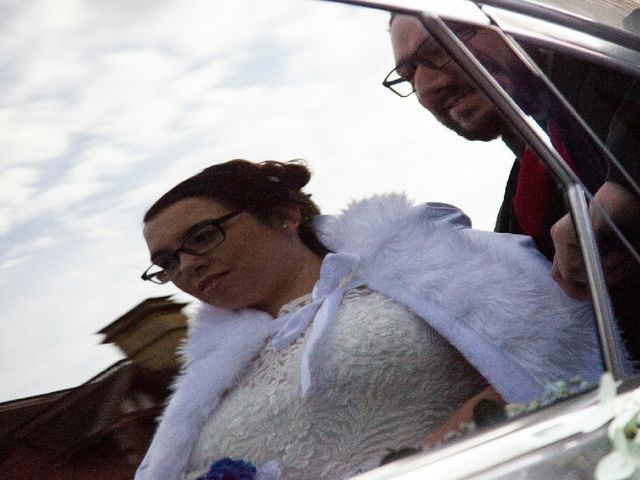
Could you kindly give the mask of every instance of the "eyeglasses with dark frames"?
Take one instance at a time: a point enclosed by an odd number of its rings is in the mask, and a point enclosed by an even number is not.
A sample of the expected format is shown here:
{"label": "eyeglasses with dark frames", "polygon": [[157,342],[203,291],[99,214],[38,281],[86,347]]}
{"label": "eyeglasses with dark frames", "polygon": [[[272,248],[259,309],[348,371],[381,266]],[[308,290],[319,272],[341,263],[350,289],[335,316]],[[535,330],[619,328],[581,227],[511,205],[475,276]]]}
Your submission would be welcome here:
{"label": "eyeglasses with dark frames", "polygon": [[158,256],[141,276],[143,280],[152,282],[158,284],[164,284],[169,282],[176,278],[180,272],[180,253],[184,252],[193,255],[201,256],[207,254],[218,246],[225,240],[226,236],[223,224],[241,213],[241,211],[236,211],[217,218],[207,220],[197,223],[188,229],[183,238],[182,244],[179,248],[172,252]]}
{"label": "eyeglasses with dark frames", "polygon": [[[397,95],[404,98],[409,96],[415,91],[413,80],[418,65],[421,65],[432,70],[437,70],[441,69],[451,61],[451,57],[433,37],[429,36],[416,48],[415,52],[398,64],[385,78],[382,83],[385,87],[389,89]],[[476,28],[466,25],[450,26],[451,29],[461,41],[465,42],[473,38],[477,31]]]}

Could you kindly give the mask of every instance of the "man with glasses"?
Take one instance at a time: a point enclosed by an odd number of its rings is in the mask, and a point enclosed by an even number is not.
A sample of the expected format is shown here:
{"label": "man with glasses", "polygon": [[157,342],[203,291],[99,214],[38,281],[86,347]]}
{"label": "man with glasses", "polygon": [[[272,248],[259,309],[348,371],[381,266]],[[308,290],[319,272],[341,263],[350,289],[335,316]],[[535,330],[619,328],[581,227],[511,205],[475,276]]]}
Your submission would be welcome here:
{"label": "man with glasses", "polygon": [[[426,31],[417,18],[406,15],[397,15],[392,18],[390,31],[396,66],[385,79],[383,84],[401,97],[406,97],[414,93],[422,106],[428,110],[444,125],[469,140],[490,141],[508,131],[508,127],[494,106],[434,39]],[[462,42],[486,43],[488,39],[485,32],[479,32],[474,28],[462,25],[451,26]]]}
{"label": "man with glasses", "polygon": [[[520,233],[532,236],[539,250],[553,263],[552,276],[569,297],[585,300],[590,298],[585,269],[573,228],[562,193],[532,150],[516,137],[499,111],[462,69],[427,31],[417,17],[399,14],[391,17],[390,32],[396,66],[383,81],[383,85],[401,97],[412,95],[444,125],[468,140],[489,141],[500,137],[516,156],[505,190],[505,194],[495,227],[496,232]],[[525,83],[533,76],[521,77],[512,53],[497,34],[486,28],[473,28],[447,21],[448,26],[469,49],[503,88],[520,102],[547,132],[553,144],[573,168],[609,214],[621,222],[626,234],[640,240],[640,202],[627,182],[622,182],[602,165],[573,165],[568,151],[581,151],[580,158],[591,158],[585,145],[580,144],[580,136],[574,137],[561,117],[554,119],[552,114],[539,121],[536,115],[547,106],[538,98],[526,99],[539,87]],[[639,143],[629,137],[614,139],[617,131],[630,132],[640,116],[638,107],[620,127],[615,124],[633,80],[619,73],[592,66],[573,58],[549,53],[545,59],[535,50],[530,54],[541,56],[536,60],[595,133],[633,173],[638,171],[637,150],[627,156],[629,148]],[[601,251],[606,279],[609,285],[621,328],[626,331],[625,342],[634,357],[640,358],[640,284],[637,264],[621,244],[609,241],[612,232],[595,209],[591,208],[592,221]],[[620,153],[620,145],[626,145]]]}
{"label": "man with glasses", "polygon": [[[495,228],[497,232],[522,233],[531,236],[541,252],[551,260],[555,252],[549,232],[553,224],[565,213],[561,192],[553,187],[553,183],[535,154],[517,137],[494,104],[426,30],[417,17],[396,14],[391,20],[390,31],[396,66],[385,79],[382,84],[403,98],[414,94],[422,106],[433,114],[438,121],[467,140],[488,141],[501,138],[516,156],[506,187],[504,197]],[[447,21],[452,31],[472,52],[498,83],[536,118],[546,114],[536,93],[539,85],[531,84],[531,76],[521,69],[519,61],[500,37],[492,29],[471,27]],[[545,126],[546,120],[542,119],[540,124]]]}
{"label": "man with glasses", "polygon": [[[549,233],[551,226],[561,216],[549,211],[548,206],[563,208],[561,191],[551,189],[552,182],[534,153],[517,137],[494,104],[426,30],[417,17],[406,15],[394,15],[391,20],[390,31],[396,65],[382,84],[403,98],[414,94],[421,105],[435,116],[438,121],[467,140],[488,141],[501,138],[516,156],[505,191],[505,196],[494,229],[499,232],[522,233],[533,237],[539,250],[551,260],[553,256],[553,245]],[[478,28],[448,22],[447,25],[469,49],[502,87],[525,104],[532,116],[542,113],[539,100],[535,95],[528,97],[538,86],[526,84],[532,80],[520,69],[518,60],[500,37],[492,29]]]}

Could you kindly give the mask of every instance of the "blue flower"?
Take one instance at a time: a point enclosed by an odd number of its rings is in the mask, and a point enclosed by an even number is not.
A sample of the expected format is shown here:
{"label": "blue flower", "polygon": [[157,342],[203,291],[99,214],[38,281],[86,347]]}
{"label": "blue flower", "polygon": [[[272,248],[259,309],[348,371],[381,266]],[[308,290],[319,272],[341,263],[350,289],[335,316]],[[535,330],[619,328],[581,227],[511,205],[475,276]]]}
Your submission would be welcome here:
{"label": "blue flower", "polygon": [[214,462],[211,466],[208,472],[204,477],[201,477],[197,480],[254,480],[258,469],[252,464],[242,460],[235,460],[225,457]]}

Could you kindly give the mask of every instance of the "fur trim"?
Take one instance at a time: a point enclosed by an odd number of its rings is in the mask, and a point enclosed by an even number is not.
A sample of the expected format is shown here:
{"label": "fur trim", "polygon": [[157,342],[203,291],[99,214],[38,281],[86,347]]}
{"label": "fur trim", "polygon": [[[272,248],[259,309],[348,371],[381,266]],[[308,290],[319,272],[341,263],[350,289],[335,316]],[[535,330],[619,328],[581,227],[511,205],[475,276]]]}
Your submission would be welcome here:
{"label": "fur trim", "polygon": [[[314,219],[314,227],[320,241],[332,251],[356,255],[360,255],[378,250],[385,239],[394,238],[402,227],[412,220],[415,215],[415,208],[405,196],[400,194],[382,194],[350,203],[347,209],[338,216],[321,215]],[[442,203],[428,203],[425,212],[425,217],[419,220],[426,220],[433,223],[446,222],[449,226],[456,225],[471,227],[471,221],[462,211],[450,205]]]}
{"label": "fur trim", "polygon": [[[535,248],[529,237],[471,230],[468,217],[451,205],[433,203],[415,207],[402,195],[380,195],[353,204],[339,216],[316,218],[316,227],[322,242],[337,253],[324,265],[316,289],[326,284],[335,289],[336,278],[326,279],[327,272],[340,272],[341,266],[377,290],[403,304],[431,325],[464,355],[489,381],[508,402],[541,399],[546,384],[578,375],[595,383],[602,368],[591,307],[565,296],[550,277],[550,264]],[[229,388],[263,346],[283,326],[299,331],[285,323],[286,317],[274,320],[267,314],[252,310],[232,312],[205,305],[196,316],[184,348],[186,363],[150,448],[135,479],[172,480],[180,477],[202,425],[217,405],[221,395]],[[344,258],[345,265],[328,265]]]}
{"label": "fur trim", "polygon": [[274,334],[277,324],[269,314],[255,310],[230,311],[203,304],[197,312],[189,330],[187,340],[182,349],[185,362],[183,370],[174,384],[174,392],[162,417],[158,428],[149,449],[136,473],[135,479],[171,480],[181,478],[190,454],[203,424],[216,407],[223,393],[229,388],[263,346],[266,340]]}
{"label": "fur trim", "polygon": [[[361,262],[354,273],[365,280],[369,286],[402,303],[424,319],[460,351],[492,384],[508,402],[525,402],[541,398],[548,383],[579,376],[591,382],[597,382],[602,366],[591,305],[568,298],[551,278],[549,262],[536,249],[530,237],[472,230],[469,219],[458,208],[434,202],[412,208],[403,195],[374,196],[353,205],[342,215],[320,225],[323,241],[358,256]],[[365,237],[363,241],[351,240]]]}

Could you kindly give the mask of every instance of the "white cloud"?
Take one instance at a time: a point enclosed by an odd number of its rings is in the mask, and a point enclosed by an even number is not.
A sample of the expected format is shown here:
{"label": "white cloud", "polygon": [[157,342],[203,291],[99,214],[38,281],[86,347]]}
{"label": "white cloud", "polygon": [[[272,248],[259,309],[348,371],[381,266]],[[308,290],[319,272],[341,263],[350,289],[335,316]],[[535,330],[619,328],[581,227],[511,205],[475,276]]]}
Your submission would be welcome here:
{"label": "white cloud", "polygon": [[19,257],[33,253],[35,251],[52,247],[58,243],[58,239],[48,236],[40,236],[42,237],[37,237],[27,242],[14,246],[6,251],[4,254],[4,258],[11,259],[15,259]]}
{"label": "white cloud", "polygon": [[0,175],[0,212],[0,235],[5,234],[12,228],[15,227],[16,216],[20,210],[24,211],[26,205],[30,205],[34,197],[37,193],[36,182],[39,178],[41,173],[38,169],[31,167],[10,167]]}
{"label": "white cloud", "polygon": [[87,148],[82,152],[76,156],[75,164],[64,177],[65,182],[76,184],[88,184],[92,182],[98,182],[116,177],[123,176],[145,158],[141,153],[134,153],[116,145],[111,144],[104,142],[97,143]]}
{"label": "white cloud", "polygon": [[43,207],[37,212],[50,211],[61,211],[66,209],[74,204],[85,201],[90,197],[99,193],[106,188],[106,184],[101,182],[91,182],[79,183],[60,183],[38,195],[36,199],[37,205]]}
{"label": "white cloud", "polygon": [[43,162],[63,154],[68,148],[70,143],[69,132],[60,128],[56,121],[63,107],[62,102],[33,102],[33,109],[30,113],[27,107],[18,103],[14,108],[0,108],[0,130],[4,133],[0,137],[0,152],[2,152],[2,167],[6,168],[17,165],[22,165]]}
{"label": "white cloud", "polygon": [[16,245],[3,244],[2,253],[0,256],[0,287],[7,284],[11,281],[12,276],[18,267],[27,263],[32,259],[33,255],[37,252],[48,249],[58,244],[61,239],[49,236],[40,236],[20,243]]}
{"label": "white cloud", "polygon": [[7,204],[13,203],[17,204],[21,204],[30,200],[36,190],[34,185],[40,175],[40,171],[32,167],[13,167],[3,171],[0,175],[0,202]]}

